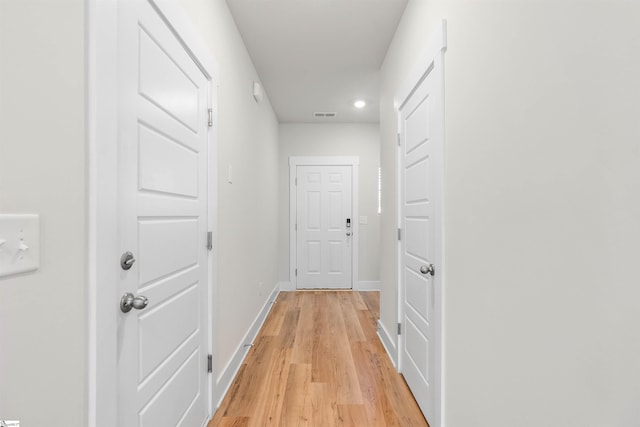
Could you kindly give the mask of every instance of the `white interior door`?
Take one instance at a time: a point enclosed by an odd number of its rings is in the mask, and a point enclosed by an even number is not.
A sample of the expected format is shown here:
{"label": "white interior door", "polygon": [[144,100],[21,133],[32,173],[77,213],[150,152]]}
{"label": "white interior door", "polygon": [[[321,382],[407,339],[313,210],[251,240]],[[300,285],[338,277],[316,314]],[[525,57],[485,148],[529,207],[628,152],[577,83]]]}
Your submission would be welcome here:
{"label": "white interior door", "polygon": [[402,103],[399,111],[400,119],[400,134],[401,190],[400,215],[402,236],[400,245],[401,309],[402,332],[400,342],[401,371],[428,421],[434,427],[439,425],[436,398],[439,398],[440,358],[441,266],[441,199],[443,147],[442,80],[439,60],[435,60],[424,77]]}
{"label": "white interior door", "polygon": [[[209,82],[187,50],[157,10],[145,0],[120,1],[118,21],[119,35],[119,199],[121,203],[119,214],[121,252],[130,251],[136,260],[129,269],[121,269],[120,295],[128,293],[137,298],[138,306],[125,313],[121,311],[118,323],[118,427],[190,427],[203,425],[208,417],[207,350],[207,244],[208,104]],[[148,305],[143,308],[142,297],[146,297]]]}
{"label": "white interior door", "polygon": [[313,166],[297,166],[297,198],[296,214],[297,242],[297,289],[319,288],[346,289],[352,288],[352,240],[355,226],[352,215],[352,190],[353,166],[335,166],[315,165]]}

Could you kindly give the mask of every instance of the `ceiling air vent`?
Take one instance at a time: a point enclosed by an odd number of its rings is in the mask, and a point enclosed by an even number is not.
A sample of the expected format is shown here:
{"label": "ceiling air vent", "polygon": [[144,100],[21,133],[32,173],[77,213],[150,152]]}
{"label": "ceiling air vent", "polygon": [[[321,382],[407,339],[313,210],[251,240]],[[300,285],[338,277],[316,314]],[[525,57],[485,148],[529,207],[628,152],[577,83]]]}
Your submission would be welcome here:
{"label": "ceiling air vent", "polygon": [[314,112],[314,117],[318,118],[322,118],[324,117],[328,118],[332,118],[336,117],[336,112]]}

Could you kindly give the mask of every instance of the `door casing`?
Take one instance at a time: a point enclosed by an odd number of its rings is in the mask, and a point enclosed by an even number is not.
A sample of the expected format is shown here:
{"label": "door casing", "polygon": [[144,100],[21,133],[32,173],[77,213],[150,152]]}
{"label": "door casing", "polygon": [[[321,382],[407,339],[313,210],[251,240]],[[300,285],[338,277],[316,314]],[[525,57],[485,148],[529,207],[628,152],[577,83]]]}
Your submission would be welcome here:
{"label": "door casing", "polygon": [[[440,177],[437,190],[440,196],[439,200],[440,204],[439,211],[440,220],[438,229],[441,245],[438,252],[436,270],[439,275],[439,285],[435,289],[435,299],[439,301],[440,310],[436,309],[434,316],[435,327],[439,332],[435,334],[435,343],[436,351],[434,364],[435,368],[435,413],[432,419],[428,420],[431,427],[439,427],[445,424],[444,417],[443,372],[443,363],[445,351],[444,340],[444,303],[445,299],[444,234],[444,144],[445,137],[444,128],[444,86],[443,57],[447,48],[446,39],[446,20],[442,20],[439,26],[433,33],[428,44],[405,79],[401,88],[395,96],[394,103],[396,111],[398,133],[401,128],[401,119],[400,108],[410,96],[430,71],[434,61],[439,61],[439,70],[441,70],[442,98],[439,104],[442,121],[442,135],[440,163],[437,167]],[[398,323],[401,324],[404,317],[404,300],[402,278],[402,242],[398,240],[396,248],[396,270]],[[396,194],[396,217],[398,230],[402,228],[402,184],[403,186],[401,148],[397,147],[396,181],[397,185]],[[397,367],[399,372],[403,372],[403,357],[402,353],[404,336],[399,333],[396,348]]]}
{"label": "door casing", "polygon": [[[92,427],[110,427],[117,424],[117,324],[119,243],[118,238],[118,104],[117,35],[119,2],[129,0],[87,0],[86,65],[87,72],[86,123],[87,148],[86,152],[88,192],[87,217],[87,281],[86,293],[87,315],[87,426]],[[213,254],[217,247],[217,99],[218,65],[200,38],[195,34],[191,23],[174,0],[146,0],[160,13],[191,52],[194,59],[210,82],[209,102],[213,111],[213,128],[209,133],[208,182],[209,186],[208,229],[213,232]],[[215,272],[217,268],[215,256],[210,254],[208,264],[208,294],[214,297],[216,288]],[[215,373],[208,376],[209,414],[213,415]],[[213,297],[209,299],[207,312],[208,325],[213,325],[214,311]],[[211,329],[205,332],[209,335],[208,352],[212,353],[215,346],[215,335]]]}
{"label": "door casing", "polygon": [[295,225],[296,219],[297,194],[295,181],[297,168],[299,166],[321,166],[325,165],[334,166],[351,166],[353,171],[352,188],[352,228],[353,232],[352,247],[352,288],[356,288],[358,281],[358,254],[359,250],[358,199],[358,178],[359,156],[323,156],[293,157],[289,157],[290,196],[289,200],[290,208],[289,233],[290,239],[289,253],[290,251],[289,264],[290,269],[289,278],[289,285],[286,290],[295,290],[297,282],[295,272],[297,261],[297,246]]}

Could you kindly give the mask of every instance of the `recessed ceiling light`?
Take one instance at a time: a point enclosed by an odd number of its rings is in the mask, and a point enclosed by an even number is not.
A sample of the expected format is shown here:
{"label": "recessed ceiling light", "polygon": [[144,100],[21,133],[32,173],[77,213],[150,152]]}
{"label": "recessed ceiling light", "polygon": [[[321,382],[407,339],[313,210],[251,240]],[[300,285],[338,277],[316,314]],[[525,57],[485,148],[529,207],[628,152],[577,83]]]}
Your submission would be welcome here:
{"label": "recessed ceiling light", "polygon": [[366,106],[366,102],[362,100],[356,100],[353,105],[357,108],[360,109]]}

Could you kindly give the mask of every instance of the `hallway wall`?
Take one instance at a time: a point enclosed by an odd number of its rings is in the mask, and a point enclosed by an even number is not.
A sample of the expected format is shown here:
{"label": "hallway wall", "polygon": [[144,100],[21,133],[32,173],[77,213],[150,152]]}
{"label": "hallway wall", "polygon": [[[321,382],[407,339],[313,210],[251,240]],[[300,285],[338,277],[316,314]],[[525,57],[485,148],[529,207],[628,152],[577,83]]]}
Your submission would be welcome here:
{"label": "hallway wall", "polygon": [[347,123],[325,124],[299,123],[281,123],[279,129],[280,140],[279,149],[279,276],[282,282],[289,282],[289,276],[289,160],[290,156],[360,156],[359,175],[359,216],[368,216],[368,225],[359,225],[359,281],[379,282],[379,217],[377,213],[378,199],[379,130],[378,124],[359,124]]}
{"label": "hallway wall", "polygon": [[[220,377],[237,351],[245,351],[243,338],[278,282],[278,123],[266,93],[261,103],[257,104],[252,97],[252,82],[259,78],[225,2],[204,0],[180,0],[186,12],[219,64],[218,135],[218,220],[217,275],[218,293],[214,296],[216,349],[214,356],[215,373]],[[232,166],[232,184],[227,181],[229,164]]]}
{"label": "hallway wall", "polygon": [[[85,0],[61,0],[54,2],[36,0],[0,1],[0,213],[40,213],[41,240],[40,268],[37,272],[0,279],[0,419],[17,419],[27,426],[87,427],[87,378],[86,241],[87,201],[85,113]],[[215,330],[216,338],[215,369],[220,375],[237,350],[242,348],[242,339],[278,281],[278,124],[267,97],[257,105],[251,94],[252,82],[258,78],[225,2],[186,0],[182,3],[219,64],[218,194],[217,283]],[[233,184],[226,183],[228,164],[233,165]]]}
{"label": "hallway wall", "polygon": [[622,0],[534,2],[525,0],[411,0],[382,67],[381,154],[383,173],[382,257],[382,322],[390,332],[397,321],[395,270],[395,116],[392,99],[441,18],[447,18],[448,49],[445,55],[446,150],[445,154],[444,411],[446,427],[487,426],[601,426],[624,427],[638,424],[640,392],[640,290],[637,277],[637,260],[640,255],[640,79],[640,4]]}
{"label": "hallway wall", "polygon": [[86,307],[85,205],[86,199],[85,152],[85,29],[84,0],[61,0],[53,2],[37,0],[0,1],[0,213],[35,213],[40,215],[40,267],[38,271],[0,279],[0,419],[18,419],[23,426],[82,427],[86,425]]}

